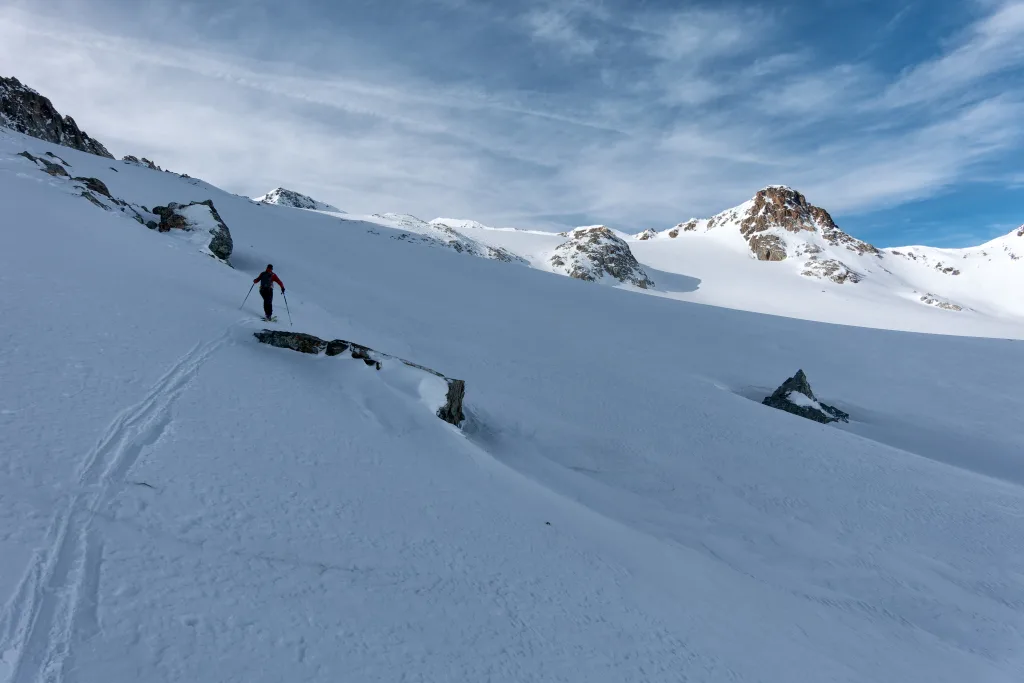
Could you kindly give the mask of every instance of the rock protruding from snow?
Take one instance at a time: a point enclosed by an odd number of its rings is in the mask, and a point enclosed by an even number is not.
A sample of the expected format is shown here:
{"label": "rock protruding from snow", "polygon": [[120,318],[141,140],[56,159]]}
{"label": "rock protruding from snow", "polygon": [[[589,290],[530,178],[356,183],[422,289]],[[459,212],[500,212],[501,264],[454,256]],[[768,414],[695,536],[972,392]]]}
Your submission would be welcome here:
{"label": "rock protruding from snow", "polygon": [[820,259],[816,256],[812,256],[804,265],[804,269],[801,274],[808,277],[816,277],[822,279],[827,279],[838,284],[843,284],[847,282],[856,283],[862,280],[863,276],[844,263],[836,259]]}
{"label": "rock protruding from snow", "polygon": [[815,397],[805,373],[801,368],[793,377],[788,379],[770,396],[765,398],[762,403],[767,406],[788,412],[818,422],[826,424],[839,421],[848,423],[850,415],[832,406],[822,403]]}
{"label": "rock protruding from snow", "polygon": [[656,238],[659,233],[655,230],[651,229],[647,229],[635,235],[634,238],[640,241],[644,241]]}
{"label": "rock protruding from snow", "polygon": [[465,381],[449,378],[436,371],[400,358],[379,352],[362,345],[339,339],[327,341],[310,334],[273,330],[263,330],[253,334],[261,343],[313,355],[323,353],[327,356],[336,356],[348,352],[352,358],[361,360],[367,365],[381,370],[383,363],[394,361],[414,369],[434,376],[447,383],[447,389],[443,399],[436,407],[436,415],[444,421],[457,426],[465,419],[463,408],[465,393]]}
{"label": "rock protruding from snow", "polygon": [[228,226],[225,224],[211,200],[180,205],[172,202],[166,206],[155,206],[151,212],[161,218],[157,228],[159,232],[167,232],[177,230],[196,232],[204,242],[208,233],[211,237],[206,247],[211,254],[227,262],[233,250],[233,241]]}
{"label": "rock protruding from snow", "polygon": [[943,299],[931,293],[927,293],[920,296],[920,301],[927,305],[936,307],[945,310],[959,312],[964,310],[962,306]]}
{"label": "rock protruding from snow", "polygon": [[255,199],[259,203],[283,206],[302,209],[338,213],[345,213],[334,206],[314,199],[306,195],[294,191],[279,187],[264,195]]}
{"label": "rock protruding from snow", "polygon": [[598,282],[607,277],[645,289],[651,288],[655,286],[632,253],[627,243],[616,235],[612,230],[604,226],[579,227],[566,234],[570,239],[557,248],[549,261],[556,272],[562,272],[574,278],[587,281]]}
{"label": "rock protruding from snow", "polygon": [[152,161],[144,157],[140,159],[132,155],[127,155],[122,158],[123,162],[157,171],[162,171],[164,170]]}
{"label": "rock protruding from snow", "polygon": [[100,143],[81,130],[70,116],[62,116],[54,107],[49,99],[21,83],[15,78],[0,77],[0,125],[29,136],[89,153],[113,159],[113,155]]}

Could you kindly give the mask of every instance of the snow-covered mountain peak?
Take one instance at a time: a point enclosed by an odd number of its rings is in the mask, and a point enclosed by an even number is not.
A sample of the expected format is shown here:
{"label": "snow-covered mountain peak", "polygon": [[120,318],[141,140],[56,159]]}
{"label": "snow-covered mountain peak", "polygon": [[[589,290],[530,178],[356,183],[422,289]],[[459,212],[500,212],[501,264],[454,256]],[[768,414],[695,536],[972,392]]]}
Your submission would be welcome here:
{"label": "snow-covered mountain peak", "polygon": [[314,199],[306,195],[279,187],[264,195],[255,199],[257,202],[294,208],[337,213],[345,213],[334,206]]}
{"label": "snow-covered mountain peak", "polygon": [[48,99],[35,90],[21,83],[18,79],[0,77],[0,126],[49,142],[112,159],[113,155],[100,143],[81,130],[70,116],[62,116]]}
{"label": "snow-covered mountain peak", "polygon": [[[860,255],[866,254],[879,255],[879,250],[872,245],[851,236],[840,229],[826,210],[810,203],[802,193],[788,186],[772,185],[757,192],[752,199],[736,207],[724,211],[709,219],[694,219],[681,223],[664,233],[669,238],[675,238],[685,232],[707,233],[713,230],[717,232],[731,232],[744,240],[755,258],[767,261],[780,261],[791,258],[817,254],[830,247],[842,249]],[[637,235],[638,239],[651,239],[650,231]]]}

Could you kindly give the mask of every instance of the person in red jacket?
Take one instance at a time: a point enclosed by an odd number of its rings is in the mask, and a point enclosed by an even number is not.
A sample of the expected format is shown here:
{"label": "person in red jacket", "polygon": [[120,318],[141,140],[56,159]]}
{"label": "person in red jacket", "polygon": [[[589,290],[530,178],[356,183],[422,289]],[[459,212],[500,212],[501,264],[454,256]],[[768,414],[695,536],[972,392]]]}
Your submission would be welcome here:
{"label": "person in red jacket", "polygon": [[273,295],[273,284],[276,282],[280,287],[283,295],[285,291],[283,283],[273,271],[273,264],[268,264],[265,271],[255,278],[253,282],[254,284],[258,282],[260,285],[259,291],[263,299],[264,305],[265,319],[270,320],[273,315],[272,307]]}

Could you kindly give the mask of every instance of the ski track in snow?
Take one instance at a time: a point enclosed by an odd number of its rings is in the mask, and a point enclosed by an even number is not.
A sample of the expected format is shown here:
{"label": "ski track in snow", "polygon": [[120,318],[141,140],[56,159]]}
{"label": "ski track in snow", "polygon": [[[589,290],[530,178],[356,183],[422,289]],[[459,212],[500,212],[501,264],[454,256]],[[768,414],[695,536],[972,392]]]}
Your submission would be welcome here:
{"label": "ski track in snow", "polygon": [[79,470],[78,489],[67,504],[51,521],[43,549],[36,552],[13,597],[0,616],[0,659],[12,667],[6,683],[56,682],[63,680],[65,665],[73,640],[84,641],[99,632],[97,607],[104,544],[94,524],[95,516],[111,499],[121,481],[146,448],[156,444],[173,420],[173,407],[212,354],[226,343],[235,324],[213,341],[198,344],[176,362],[157,382],[140,402],[124,410],[113,420],[100,440],[86,455]]}

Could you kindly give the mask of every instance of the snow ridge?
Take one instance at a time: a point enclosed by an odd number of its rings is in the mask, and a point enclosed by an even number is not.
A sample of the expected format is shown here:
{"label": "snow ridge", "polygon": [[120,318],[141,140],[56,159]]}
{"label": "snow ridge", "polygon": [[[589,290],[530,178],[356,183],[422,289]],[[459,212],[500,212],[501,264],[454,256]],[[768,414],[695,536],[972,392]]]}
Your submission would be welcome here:
{"label": "snow ridge", "polygon": [[345,213],[334,206],[314,199],[306,195],[294,191],[279,187],[254,200],[260,203],[269,204],[309,210],[322,211],[336,213]]}

